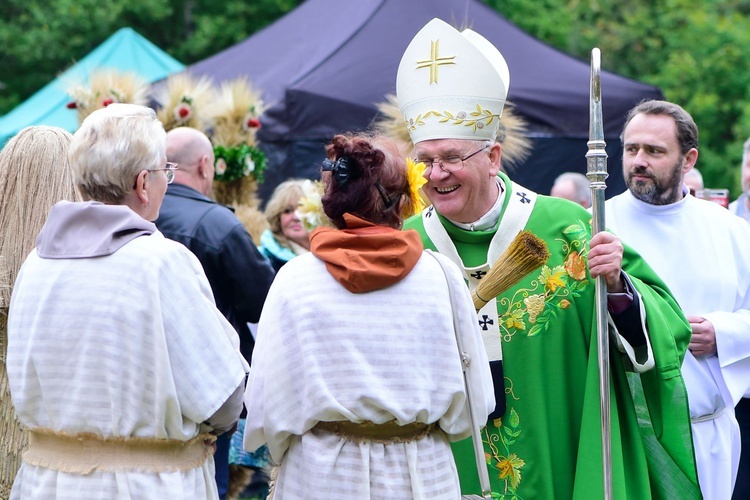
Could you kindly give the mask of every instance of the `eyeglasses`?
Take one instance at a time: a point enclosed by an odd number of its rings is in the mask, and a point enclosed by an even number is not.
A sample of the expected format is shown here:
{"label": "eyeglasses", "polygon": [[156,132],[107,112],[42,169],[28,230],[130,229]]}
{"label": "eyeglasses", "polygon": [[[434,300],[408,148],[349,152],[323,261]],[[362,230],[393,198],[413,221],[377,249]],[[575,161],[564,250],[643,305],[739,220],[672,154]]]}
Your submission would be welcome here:
{"label": "eyeglasses", "polygon": [[175,175],[176,170],[178,170],[178,164],[171,162],[166,162],[165,168],[148,169],[149,172],[158,171],[165,171],[167,182],[169,185],[174,181]]}
{"label": "eyeglasses", "polygon": [[435,163],[437,163],[443,172],[456,172],[462,170],[464,167],[464,162],[479,153],[488,149],[490,145],[484,145],[482,148],[467,155],[462,157],[457,155],[451,156],[445,158],[431,159],[426,159],[416,158],[415,161],[417,163],[421,162],[428,166],[423,175],[429,176]]}

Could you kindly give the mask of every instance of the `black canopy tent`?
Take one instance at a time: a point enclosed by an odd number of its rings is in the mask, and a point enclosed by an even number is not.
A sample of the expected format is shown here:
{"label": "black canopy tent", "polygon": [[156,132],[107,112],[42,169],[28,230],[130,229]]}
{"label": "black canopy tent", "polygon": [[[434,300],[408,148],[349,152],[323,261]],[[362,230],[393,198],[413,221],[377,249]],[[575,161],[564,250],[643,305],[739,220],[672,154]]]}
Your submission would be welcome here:
{"label": "black canopy tent", "polygon": [[[470,27],[487,38],[502,52],[509,66],[511,78],[508,99],[528,122],[534,149],[528,160],[510,173],[515,180],[541,193],[548,192],[556,175],[564,171],[585,171],[589,115],[589,63],[567,55],[530,36],[478,0],[308,0],[278,21],[245,40],[188,68],[193,75],[209,75],[216,83],[241,76],[247,76],[261,92],[269,107],[262,118],[258,138],[269,159],[270,168],[259,194],[265,198],[279,182],[290,177],[317,178],[319,165],[324,155],[323,146],[335,133],[366,129],[377,115],[376,104],[384,101],[387,94],[395,92],[396,73],[401,56],[413,36],[432,18],[438,17],[460,28]],[[645,98],[663,98],[659,89],[604,71],[601,79],[605,136],[610,162],[607,196],[617,194],[625,189],[620,169],[621,148],[619,138],[625,115],[634,104]]]}

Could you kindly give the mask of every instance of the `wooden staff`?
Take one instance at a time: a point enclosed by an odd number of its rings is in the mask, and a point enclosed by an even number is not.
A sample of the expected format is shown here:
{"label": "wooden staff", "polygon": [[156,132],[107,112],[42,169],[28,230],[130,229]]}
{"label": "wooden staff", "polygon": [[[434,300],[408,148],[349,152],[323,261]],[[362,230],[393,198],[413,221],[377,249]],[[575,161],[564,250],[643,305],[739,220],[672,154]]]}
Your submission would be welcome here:
{"label": "wooden staff", "polygon": [[[605,230],[605,195],[607,172],[607,156],[604,139],[602,113],[600,77],[600,49],[594,48],[591,53],[590,112],[590,139],[587,144],[587,176],[590,181],[593,202],[592,209],[592,235]],[[609,381],[610,375],[607,300],[606,282],[603,276],[597,276],[595,283],[598,355],[602,451],[604,500],[612,500],[611,418],[610,413],[610,392]]]}

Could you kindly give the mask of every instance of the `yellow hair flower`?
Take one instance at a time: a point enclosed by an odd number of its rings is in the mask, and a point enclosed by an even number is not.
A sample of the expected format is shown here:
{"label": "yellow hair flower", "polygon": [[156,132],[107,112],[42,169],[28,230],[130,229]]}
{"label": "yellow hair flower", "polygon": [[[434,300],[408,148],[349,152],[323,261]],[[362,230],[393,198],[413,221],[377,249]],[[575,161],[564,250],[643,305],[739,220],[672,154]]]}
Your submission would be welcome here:
{"label": "yellow hair flower", "polygon": [[425,208],[426,204],[421,195],[420,188],[428,181],[424,176],[426,165],[422,162],[416,163],[410,158],[406,158],[407,177],[410,201],[407,205],[405,216],[407,218],[419,213]]}

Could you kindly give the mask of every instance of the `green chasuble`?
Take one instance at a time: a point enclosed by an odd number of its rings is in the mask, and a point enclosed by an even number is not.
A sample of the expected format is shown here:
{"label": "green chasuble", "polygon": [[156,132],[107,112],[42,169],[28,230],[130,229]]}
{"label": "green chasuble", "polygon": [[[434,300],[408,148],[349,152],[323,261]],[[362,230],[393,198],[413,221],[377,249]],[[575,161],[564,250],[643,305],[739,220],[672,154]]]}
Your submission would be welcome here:
{"label": "green chasuble", "polygon": [[[527,229],[547,242],[551,256],[546,264],[530,274],[496,300],[507,407],[502,417],[488,422],[482,433],[493,492],[500,499],[595,499],[603,497],[600,414],[596,341],[595,284],[588,273],[587,256],[591,215],[581,207],[565,200],[541,196],[513,183],[501,173],[505,200],[499,225],[489,231],[464,231],[438,215],[431,206],[404,225],[421,233],[425,248],[441,247],[428,237],[428,230],[438,220],[452,242],[464,268],[475,268],[487,262],[491,242],[517,204],[532,207],[516,226]],[[654,367],[643,373],[635,373],[630,358],[617,349],[617,336],[610,341],[613,491],[615,499],[687,499],[700,498],[693,452],[687,397],[680,368],[692,331],[666,286],[635,252],[626,247],[622,266],[640,296],[644,308]],[[453,445],[463,494],[481,493],[470,438]],[[511,240],[518,228],[510,224]]]}

